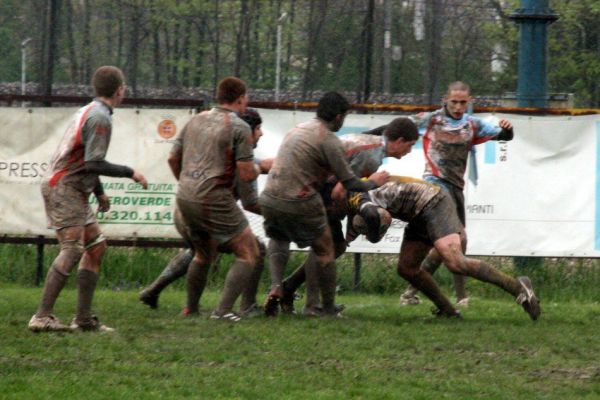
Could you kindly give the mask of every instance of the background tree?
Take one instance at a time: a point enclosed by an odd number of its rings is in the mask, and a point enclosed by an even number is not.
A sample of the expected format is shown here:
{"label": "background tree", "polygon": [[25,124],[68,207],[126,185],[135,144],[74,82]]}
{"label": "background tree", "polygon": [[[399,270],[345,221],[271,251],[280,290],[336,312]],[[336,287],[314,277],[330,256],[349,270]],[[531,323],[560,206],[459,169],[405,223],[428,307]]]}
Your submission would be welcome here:
{"label": "background tree", "polygon": [[[283,12],[288,13],[283,28],[281,89],[295,100],[313,99],[315,91],[338,90],[355,94],[354,98],[367,102],[377,99],[384,86],[384,32],[387,17],[393,51],[388,59],[390,92],[398,94],[413,94],[418,102],[437,104],[446,84],[457,79],[468,81],[476,94],[498,96],[516,90],[517,26],[506,17],[520,6],[520,0],[235,0],[228,1],[209,0],[2,0],[0,6],[0,81],[18,83],[20,76],[20,43],[27,38],[33,38],[28,47],[28,78],[38,84],[39,92],[47,91],[53,83],[88,84],[93,69],[104,64],[120,65],[126,73],[132,96],[140,86],[182,90],[190,86],[213,90],[218,80],[227,75],[239,75],[254,88],[273,89],[275,78],[276,34],[277,20]],[[600,107],[600,3],[596,0],[551,1],[551,6],[561,17],[549,30],[549,91],[574,93],[577,106]]]}

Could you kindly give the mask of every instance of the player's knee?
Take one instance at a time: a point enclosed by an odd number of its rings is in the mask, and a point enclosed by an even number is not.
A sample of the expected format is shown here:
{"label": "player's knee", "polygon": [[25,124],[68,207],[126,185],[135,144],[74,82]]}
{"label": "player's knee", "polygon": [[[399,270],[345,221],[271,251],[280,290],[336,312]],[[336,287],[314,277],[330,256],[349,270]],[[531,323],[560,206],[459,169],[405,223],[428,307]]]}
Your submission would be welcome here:
{"label": "player's knee", "polygon": [[324,268],[329,266],[331,265],[335,265],[335,259],[332,257],[317,257],[316,260],[317,264],[320,268]]}
{"label": "player's knee", "polygon": [[259,256],[259,248],[257,242],[254,238],[252,240],[248,240],[242,247],[240,252],[237,258],[248,264],[254,265],[257,263]]}
{"label": "player's knee", "polygon": [[83,243],[79,240],[65,240],[60,243],[60,252],[57,258],[57,265],[55,266],[59,271],[64,273],[69,274],[73,268],[77,265],[83,255],[84,251],[84,247]]}
{"label": "player's knee", "polygon": [[417,271],[418,273],[418,268],[409,267],[409,266],[404,263],[400,262],[399,262],[397,266],[397,272],[399,276],[405,279],[407,279],[411,278],[416,275]]}
{"label": "player's knee", "polygon": [[85,251],[93,258],[97,260],[101,259],[107,248],[106,237],[101,233],[100,233],[89,240],[85,243]]}

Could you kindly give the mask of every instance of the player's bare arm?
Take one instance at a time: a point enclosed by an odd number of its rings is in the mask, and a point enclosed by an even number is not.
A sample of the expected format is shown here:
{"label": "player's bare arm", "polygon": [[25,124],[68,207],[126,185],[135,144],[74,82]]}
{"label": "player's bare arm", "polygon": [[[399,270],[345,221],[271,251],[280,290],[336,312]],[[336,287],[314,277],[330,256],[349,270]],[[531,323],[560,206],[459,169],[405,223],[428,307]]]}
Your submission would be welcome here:
{"label": "player's bare arm", "polygon": [[181,154],[178,154],[170,153],[168,159],[168,163],[171,170],[171,171],[176,179],[179,180],[181,172],[182,166],[182,159]]}
{"label": "player's bare arm", "polygon": [[259,174],[256,167],[254,161],[237,161],[236,166],[240,179],[247,182],[255,180]]}

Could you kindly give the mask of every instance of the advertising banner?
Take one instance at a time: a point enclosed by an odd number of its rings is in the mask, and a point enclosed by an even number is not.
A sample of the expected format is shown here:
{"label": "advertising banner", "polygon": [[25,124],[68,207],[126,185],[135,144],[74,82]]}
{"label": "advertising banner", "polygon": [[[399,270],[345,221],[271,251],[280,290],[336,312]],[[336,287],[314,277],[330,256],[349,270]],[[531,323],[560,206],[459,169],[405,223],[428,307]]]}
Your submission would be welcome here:
{"label": "advertising banner", "polygon": [[[509,119],[515,127],[515,139],[509,142],[492,141],[476,146],[475,161],[470,163],[465,191],[467,214],[468,253],[478,255],[600,257],[600,243],[598,159],[600,152],[600,115],[567,117],[478,114],[481,118]],[[139,169],[148,179],[149,187],[147,191],[129,179],[101,177],[105,190],[111,201],[111,211],[96,214],[104,232],[109,238],[180,238],[172,225],[177,183],[167,166],[167,158],[174,138],[193,114],[189,110],[116,109],[113,118],[113,132],[107,160]],[[45,215],[39,185],[42,176],[75,108],[0,108],[0,234],[13,236],[54,235],[46,226]],[[298,123],[313,118],[315,112],[269,110],[259,110],[263,120],[263,135],[255,152],[257,158],[274,157],[285,133]],[[419,140],[411,153],[400,160],[386,159],[381,168],[393,174],[421,177],[424,165],[423,146]],[[362,237],[351,244],[348,251],[397,253],[402,239],[403,222],[396,220],[381,243],[371,244]],[[395,115],[369,115],[349,114],[339,135],[357,133],[388,123]],[[261,217],[247,213],[256,235],[264,236]],[[261,176],[258,183],[261,189],[266,177]],[[92,195],[90,201],[93,207],[98,206]]]}

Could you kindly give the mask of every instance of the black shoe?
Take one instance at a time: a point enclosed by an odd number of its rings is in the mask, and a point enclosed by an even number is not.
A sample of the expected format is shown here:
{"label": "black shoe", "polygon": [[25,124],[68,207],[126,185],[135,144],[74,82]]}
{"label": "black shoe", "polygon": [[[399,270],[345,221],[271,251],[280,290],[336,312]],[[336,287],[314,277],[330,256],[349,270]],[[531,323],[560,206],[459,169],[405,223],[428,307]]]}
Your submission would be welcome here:
{"label": "black shoe", "polygon": [[139,300],[143,303],[147,305],[152,309],[157,309],[158,307],[158,302],[159,296],[155,294],[149,289],[144,289],[139,295]]}
{"label": "black shoe", "polygon": [[265,301],[264,306],[263,304],[264,314],[267,316],[273,317],[277,316],[280,301],[280,297],[274,294],[270,294]]}
{"label": "black shoe", "polygon": [[432,309],[432,314],[438,317],[455,318],[462,319],[462,316],[459,310],[455,309],[444,310],[438,309]]}
{"label": "black shoe", "polygon": [[284,291],[283,295],[279,301],[282,313],[287,314],[296,314],[295,310],[294,303],[296,296],[294,292],[289,292],[284,290]]}

